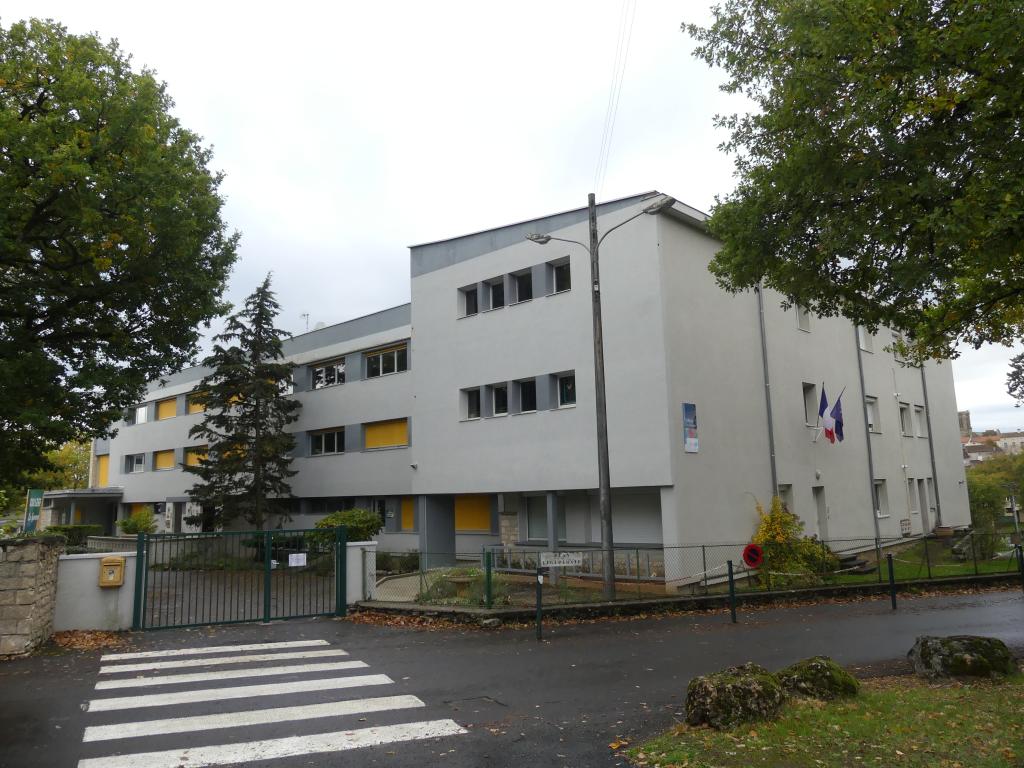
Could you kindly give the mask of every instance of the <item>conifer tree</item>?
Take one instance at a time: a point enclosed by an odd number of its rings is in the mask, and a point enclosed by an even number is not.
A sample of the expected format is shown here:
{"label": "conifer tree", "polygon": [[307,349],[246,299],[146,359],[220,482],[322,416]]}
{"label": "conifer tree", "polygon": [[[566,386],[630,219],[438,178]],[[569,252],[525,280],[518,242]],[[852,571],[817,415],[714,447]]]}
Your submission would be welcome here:
{"label": "conifer tree", "polygon": [[283,430],[297,419],[302,404],[287,395],[294,365],[282,361],[282,332],[273,325],[280,308],[271,289],[270,274],[246,300],[243,309],[228,318],[224,331],[216,337],[213,351],[202,363],[212,371],[201,380],[192,401],[206,409],[203,421],[190,429],[190,437],[205,441],[208,452],[192,467],[187,461],[184,469],[200,478],[189,494],[193,502],[203,505],[204,513],[188,520],[220,528],[239,518],[262,530],[271,514],[289,520],[290,478],[297,473],[290,468],[294,437]]}

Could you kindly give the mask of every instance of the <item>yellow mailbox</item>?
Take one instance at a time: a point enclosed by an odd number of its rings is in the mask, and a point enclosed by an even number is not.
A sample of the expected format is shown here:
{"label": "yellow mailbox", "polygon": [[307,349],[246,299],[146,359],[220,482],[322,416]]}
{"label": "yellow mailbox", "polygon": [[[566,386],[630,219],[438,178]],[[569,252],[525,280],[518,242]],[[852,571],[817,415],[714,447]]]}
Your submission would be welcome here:
{"label": "yellow mailbox", "polygon": [[108,556],[100,559],[99,587],[119,587],[123,585],[124,581],[125,558],[120,556]]}

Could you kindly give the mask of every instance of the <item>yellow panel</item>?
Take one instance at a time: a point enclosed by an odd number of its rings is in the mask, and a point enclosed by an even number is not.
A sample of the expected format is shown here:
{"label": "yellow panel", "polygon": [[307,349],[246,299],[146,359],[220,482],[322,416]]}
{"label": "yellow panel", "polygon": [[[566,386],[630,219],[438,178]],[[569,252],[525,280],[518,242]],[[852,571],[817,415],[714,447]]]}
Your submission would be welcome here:
{"label": "yellow panel", "polygon": [[147,503],[132,503],[130,506],[130,513],[133,515],[147,510],[151,511],[151,504]]}
{"label": "yellow panel", "polygon": [[155,452],[154,457],[154,470],[162,470],[173,469],[175,465],[174,458],[174,449]]}
{"label": "yellow panel", "polygon": [[202,413],[205,412],[205,406],[201,404],[194,401],[190,398],[187,403],[187,413],[190,414]]}
{"label": "yellow panel", "polygon": [[486,495],[461,495],[455,497],[455,531],[491,531],[491,510],[490,497]]}
{"label": "yellow panel", "polygon": [[156,405],[156,416],[157,420],[162,420],[172,418],[176,416],[176,411],[177,407],[175,398],[170,398],[164,400],[158,401]]}
{"label": "yellow panel", "polygon": [[414,501],[413,497],[404,497],[401,502],[401,529],[404,531],[410,531],[415,529],[414,505]]}
{"label": "yellow panel", "polygon": [[95,487],[107,487],[109,480],[109,455],[97,456],[96,464]]}
{"label": "yellow panel", "polygon": [[408,429],[407,418],[389,421],[365,424],[364,443],[367,449],[376,448],[402,446],[408,445]]}
{"label": "yellow panel", "polygon": [[185,464],[188,466],[199,466],[201,460],[204,460],[207,456],[208,449],[206,445],[201,447],[185,449]]}

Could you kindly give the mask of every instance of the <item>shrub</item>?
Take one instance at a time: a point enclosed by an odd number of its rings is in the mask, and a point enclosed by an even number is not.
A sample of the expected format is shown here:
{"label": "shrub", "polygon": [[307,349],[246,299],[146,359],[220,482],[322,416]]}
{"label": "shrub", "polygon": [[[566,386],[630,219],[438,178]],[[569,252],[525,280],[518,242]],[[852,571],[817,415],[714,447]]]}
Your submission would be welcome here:
{"label": "shrub", "polygon": [[1004,512],[1006,491],[998,481],[990,477],[968,474],[967,481],[972,527],[975,534],[975,544],[977,556],[982,559],[992,559],[999,542],[996,533],[996,523]]}
{"label": "shrub", "polygon": [[756,506],[760,522],[752,540],[763,548],[764,561],[761,572],[770,572],[772,585],[785,586],[798,582],[816,584],[833,577],[834,571],[838,569],[839,561],[826,545],[814,538],[803,535],[804,523],[784,506],[780,498],[776,496],[772,498],[770,511],[766,514],[759,501]]}
{"label": "shrub", "polygon": [[128,535],[135,535],[139,533],[149,534],[155,532],[157,528],[157,523],[153,511],[146,507],[132,513],[127,519],[119,520],[117,524],[123,534]]}
{"label": "shrub", "polygon": [[315,527],[319,529],[327,529],[342,526],[347,527],[347,540],[352,542],[372,540],[383,528],[383,522],[377,513],[364,509],[352,509],[331,513],[316,523]]}
{"label": "shrub", "polygon": [[[431,575],[431,581],[427,587],[417,595],[416,602],[440,605],[484,606],[486,602],[486,573],[478,568],[453,568]],[[491,591],[493,605],[507,605],[511,603],[511,583],[507,578],[492,573]],[[469,578],[470,580],[460,596],[458,586],[451,580],[455,578]]]}
{"label": "shrub", "polygon": [[52,534],[64,536],[69,546],[79,547],[86,545],[86,540],[88,536],[98,536],[103,534],[103,527],[99,525],[85,524],[77,525],[50,525],[40,534],[45,535]]}

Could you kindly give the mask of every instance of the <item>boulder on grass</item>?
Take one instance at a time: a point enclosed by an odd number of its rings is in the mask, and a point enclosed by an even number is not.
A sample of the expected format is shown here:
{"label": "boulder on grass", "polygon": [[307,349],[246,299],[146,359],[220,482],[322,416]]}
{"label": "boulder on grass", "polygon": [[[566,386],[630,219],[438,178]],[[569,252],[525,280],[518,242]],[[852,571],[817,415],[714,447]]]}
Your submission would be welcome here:
{"label": "boulder on grass", "polygon": [[783,687],[789,693],[827,700],[856,695],[859,689],[859,683],[852,675],[830,658],[825,656],[816,656],[796,663],[778,672],[777,676]]}
{"label": "boulder on grass", "polygon": [[687,722],[692,725],[707,724],[717,729],[728,728],[742,723],[775,718],[785,699],[785,693],[777,677],[761,666],[750,662],[743,665],[693,679],[688,686],[686,704]]}
{"label": "boulder on grass", "polygon": [[970,676],[977,677],[993,677],[1006,676],[1016,672],[1016,664],[1007,646],[1000,639],[978,636],[963,635],[944,637],[920,636],[908,654],[916,674],[930,678]]}

